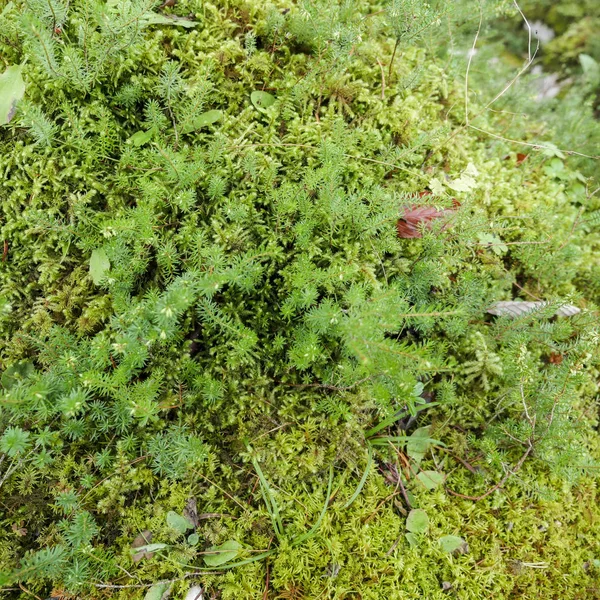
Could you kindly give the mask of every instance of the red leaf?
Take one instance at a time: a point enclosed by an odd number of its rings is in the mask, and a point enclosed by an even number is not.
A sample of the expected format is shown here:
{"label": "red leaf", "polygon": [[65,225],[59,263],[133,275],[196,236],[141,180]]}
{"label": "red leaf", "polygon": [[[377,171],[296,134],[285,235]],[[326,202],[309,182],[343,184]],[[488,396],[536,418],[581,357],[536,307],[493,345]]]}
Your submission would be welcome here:
{"label": "red leaf", "polygon": [[[397,221],[397,228],[399,237],[404,238],[422,238],[422,227],[431,228],[433,221],[437,219],[447,217],[453,213],[456,207],[460,206],[459,202],[453,199],[453,208],[439,210],[430,205],[414,205],[404,208],[402,217]],[[418,193],[422,197],[431,193],[426,191]]]}

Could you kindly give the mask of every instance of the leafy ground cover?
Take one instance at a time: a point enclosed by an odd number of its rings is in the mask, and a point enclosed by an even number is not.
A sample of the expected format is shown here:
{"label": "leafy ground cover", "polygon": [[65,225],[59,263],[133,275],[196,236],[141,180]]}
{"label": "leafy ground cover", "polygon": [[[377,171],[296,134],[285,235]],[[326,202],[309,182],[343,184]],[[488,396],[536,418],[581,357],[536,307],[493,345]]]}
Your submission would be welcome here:
{"label": "leafy ground cover", "polygon": [[4,5],[0,18],[1,74],[0,135],[2,261],[1,268],[0,353],[3,369],[0,408],[0,580],[5,597],[185,598],[189,591],[210,598],[591,598],[599,595],[598,418],[598,202],[588,172],[594,162],[570,165],[570,147],[559,147],[532,126],[523,146],[505,139],[501,114],[476,89],[478,62],[457,65],[445,46],[445,32],[474,19],[464,8],[409,1],[311,3],[199,2],[17,0]]}

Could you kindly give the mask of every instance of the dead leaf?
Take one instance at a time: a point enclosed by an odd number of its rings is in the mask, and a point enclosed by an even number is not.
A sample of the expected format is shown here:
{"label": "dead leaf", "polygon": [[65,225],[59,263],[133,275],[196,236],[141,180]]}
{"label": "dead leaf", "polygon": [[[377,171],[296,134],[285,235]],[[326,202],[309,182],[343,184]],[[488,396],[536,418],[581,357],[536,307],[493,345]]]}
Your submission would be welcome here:
{"label": "dead leaf", "polygon": [[11,527],[12,531],[16,533],[19,536],[24,536],[27,534],[27,530],[24,526],[24,521],[20,521],[19,524],[13,523]]}
{"label": "dead leaf", "polygon": [[[542,309],[548,305],[548,302],[538,301],[527,301],[516,300],[512,301],[503,301],[497,302],[487,309],[488,314],[499,316],[519,317],[533,311]],[[557,316],[572,316],[581,312],[582,310],[572,305],[564,305],[557,309],[554,314]]]}
{"label": "dead leaf", "polygon": [[523,153],[517,153],[516,157],[517,159],[516,163],[519,165],[521,164],[527,159],[528,155]]}
{"label": "dead leaf", "polygon": [[552,364],[559,365],[561,364],[563,360],[563,356],[561,354],[557,353],[551,353],[548,357],[548,362]]}
{"label": "dead leaf", "polygon": [[187,501],[185,507],[183,511],[183,516],[189,521],[193,524],[194,528],[197,528],[199,524],[199,521],[197,509],[197,503],[195,497],[190,497]]}
{"label": "dead leaf", "polygon": [[[422,227],[431,228],[434,221],[442,218],[446,218],[452,215],[460,204],[457,200],[453,200],[453,208],[438,209],[431,205],[414,205],[403,208],[403,214],[397,223],[397,228],[399,237],[404,238],[422,238]],[[420,198],[431,193],[426,191],[419,194]],[[442,228],[443,230],[449,225],[445,224]]]}
{"label": "dead leaf", "polygon": [[[152,532],[148,530],[144,530],[135,538],[131,545],[133,549],[148,545],[151,541],[153,536]],[[133,561],[137,563],[144,558],[151,558],[155,554],[152,552],[140,551],[132,556]]]}

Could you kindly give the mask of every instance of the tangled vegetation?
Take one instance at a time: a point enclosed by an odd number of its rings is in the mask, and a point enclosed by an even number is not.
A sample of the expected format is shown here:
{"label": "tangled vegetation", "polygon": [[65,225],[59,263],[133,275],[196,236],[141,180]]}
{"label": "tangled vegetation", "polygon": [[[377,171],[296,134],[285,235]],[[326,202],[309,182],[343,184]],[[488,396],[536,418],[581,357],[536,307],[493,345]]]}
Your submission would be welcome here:
{"label": "tangled vegetation", "polygon": [[598,327],[600,203],[588,173],[594,161],[569,165],[569,151],[541,138],[514,144],[502,134],[504,93],[489,103],[470,85],[479,75],[439,46],[454,27],[473,29],[474,7],[416,0],[279,2],[178,0],[12,0],[0,12],[0,145],[2,258],[0,308],[0,584],[5,598],[185,598],[260,599],[600,598],[598,456]]}

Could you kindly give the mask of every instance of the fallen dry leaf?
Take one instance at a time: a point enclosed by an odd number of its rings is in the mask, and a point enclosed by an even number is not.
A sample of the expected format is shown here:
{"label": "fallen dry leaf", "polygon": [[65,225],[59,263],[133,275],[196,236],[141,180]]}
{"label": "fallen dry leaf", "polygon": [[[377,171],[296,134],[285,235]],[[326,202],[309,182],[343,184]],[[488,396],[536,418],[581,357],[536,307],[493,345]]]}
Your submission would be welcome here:
{"label": "fallen dry leaf", "polygon": [[199,524],[199,521],[197,509],[197,503],[195,497],[190,497],[187,501],[185,507],[183,511],[183,516],[189,520],[193,524],[194,528],[197,528]]}
{"label": "fallen dry leaf", "polygon": [[[148,530],[144,530],[135,538],[131,545],[133,549],[148,545],[151,541],[153,536],[152,532]],[[137,563],[144,558],[150,558],[155,554],[151,552],[141,551],[132,556],[133,561]]]}
{"label": "fallen dry leaf", "polygon": [[[422,238],[422,227],[430,228],[435,220],[448,217],[454,213],[456,209],[460,204],[457,200],[453,199],[453,208],[438,209],[431,205],[414,205],[403,208],[403,213],[397,224],[398,235],[402,238]],[[421,197],[431,194],[427,190],[418,194]],[[448,226],[446,224],[442,229]]]}

